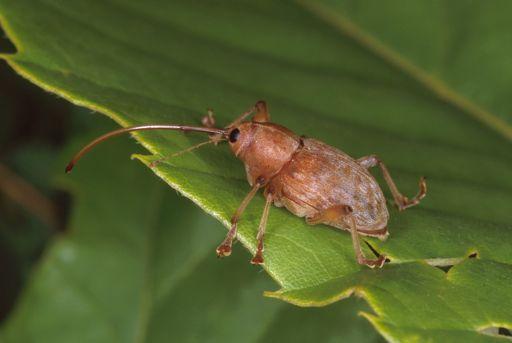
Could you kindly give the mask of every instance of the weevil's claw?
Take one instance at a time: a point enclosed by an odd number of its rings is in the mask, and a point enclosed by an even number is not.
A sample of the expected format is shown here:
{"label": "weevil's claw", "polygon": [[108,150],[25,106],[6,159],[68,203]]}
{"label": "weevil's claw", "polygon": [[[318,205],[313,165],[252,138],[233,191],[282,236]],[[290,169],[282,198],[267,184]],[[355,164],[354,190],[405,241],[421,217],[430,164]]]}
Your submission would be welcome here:
{"label": "weevil's claw", "polygon": [[232,251],[231,245],[229,245],[225,243],[224,243],[217,247],[216,252],[218,257],[225,257],[230,255]]}
{"label": "weevil's claw", "polygon": [[74,166],[74,164],[75,163],[71,162],[66,166],[65,171],[66,175],[68,173],[70,173]]}
{"label": "weevil's claw", "polygon": [[414,198],[410,199],[404,196],[401,196],[398,200],[397,204],[396,204],[399,211],[403,211],[408,208],[416,205],[426,196],[427,190],[426,177],[422,176],[419,181],[419,189],[418,193]]}
{"label": "weevil's claw", "polygon": [[396,205],[397,208],[399,212],[403,211],[412,205],[407,197],[403,196],[398,200],[398,202]]}
{"label": "weevil's claw", "polygon": [[251,260],[251,264],[256,265],[260,265],[264,263],[264,260],[262,255],[261,252],[258,252]]}
{"label": "weevil's claw", "polygon": [[417,200],[420,200],[424,198],[427,192],[426,176],[422,176],[419,181],[419,187],[420,189],[418,194],[416,197]]}

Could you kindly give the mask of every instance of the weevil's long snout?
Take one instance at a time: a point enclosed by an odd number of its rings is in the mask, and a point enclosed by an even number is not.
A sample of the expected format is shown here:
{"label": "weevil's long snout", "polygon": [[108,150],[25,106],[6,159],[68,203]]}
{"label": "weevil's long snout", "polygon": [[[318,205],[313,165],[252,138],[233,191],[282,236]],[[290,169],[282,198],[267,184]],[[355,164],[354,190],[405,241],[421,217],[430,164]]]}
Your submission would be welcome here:
{"label": "weevil's long snout", "polygon": [[224,129],[205,127],[200,127],[177,125],[143,125],[141,126],[137,126],[118,129],[107,133],[95,139],[85,146],[77,153],[75,155],[65,168],[66,173],[70,172],[78,161],[88,152],[97,145],[111,138],[125,133],[138,131],[161,130],[170,130],[188,132],[200,132],[219,136],[223,139],[228,139],[228,131]]}

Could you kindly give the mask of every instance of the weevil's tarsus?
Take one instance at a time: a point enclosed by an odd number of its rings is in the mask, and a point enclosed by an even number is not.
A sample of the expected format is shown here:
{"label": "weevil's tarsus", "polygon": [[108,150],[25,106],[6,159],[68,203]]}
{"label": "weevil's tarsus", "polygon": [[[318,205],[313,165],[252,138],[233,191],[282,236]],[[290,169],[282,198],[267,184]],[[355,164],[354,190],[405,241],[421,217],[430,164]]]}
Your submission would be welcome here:
{"label": "weevil's tarsus", "polygon": [[263,255],[264,247],[264,238],[269,212],[273,199],[272,194],[268,193],[266,195],[266,201],[263,212],[260,222],[257,237],[257,250],[254,256],[251,261],[252,265],[253,264],[259,265],[264,263]]}
{"label": "weevil's tarsus", "polygon": [[223,242],[217,247],[216,252],[218,257],[230,256],[232,248],[232,244],[235,238],[236,238],[238,221],[243,213],[250,202],[254,197],[258,190],[262,187],[262,183],[256,182],[253,186],[251,190],[246,196],[241,203],[237,209],[231,220],[231,227]]}
{"label": "weevil's tarsus", "polygon": [[207,111],[207,115],[202,118],[201,121],[204,127],[213,128],[215,128],[215,123],[216,123],[213,111],[211,108],[208,108]]}
{"label": "weevil's tarsus", "polygon": [[126,133],[139,131],[162,130],[170,130],[188,132],[190,131],[195,132],[201,132],[215,135],[226,136],[226,130],[214,128],[199,127],[179,125],[143,125],[141,126],[137,126],[118,129],[107,133],[93,140],[79,151],[72,159],[66,167],[65,171],[68,173],[72,170],[75,164],[88,152],[97,145],[113,137]]}
{"label": "weevil's tarsus", "polygon": [[391,192],[398,210],[402,211],[408,208],[419,204],[420,200],[424,198],[427,192],[427,188],[426,181],[425,177],[421,177],[419,181],[419,191],[416,196],[411,199],[405,196],[399,191],[390,174],[385,164],[381,161],[379,157],[375,155],[371,155],[360,158],[357,161],[359,164],[367,169],[378,165],[382,172],[384,178]]}
{"label": "weevil's tarsus", "polygon": [[254,122],[270,122],[270,114],[269,114],[266,102],[262,100],[259,100],[255,105],[255,112],[256,112],[252,120]]}

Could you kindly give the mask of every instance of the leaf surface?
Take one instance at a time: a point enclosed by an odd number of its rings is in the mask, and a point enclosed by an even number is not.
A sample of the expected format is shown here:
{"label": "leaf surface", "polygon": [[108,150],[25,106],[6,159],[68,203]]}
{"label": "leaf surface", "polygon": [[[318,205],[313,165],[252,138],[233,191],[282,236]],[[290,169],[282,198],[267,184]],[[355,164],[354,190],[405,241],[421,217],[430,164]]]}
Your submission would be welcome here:
{"label": "leaf surface", "polygon": [[[392,263],[381,271],[369,271],[355,263],[349,234],[323,228],[312,228],[282,209],[271,209],[265,252],[265,269],[282,287],[275,295],[300,305],[325,305],[381,278],[405,286],[407,273],[412,273],[429,296],[417,293],[414,305],[430,306],[430,297],[440,296],[436,283],[444,284],[439,271],[422,263],[445,265],[459,262],[475,252],[482,261],[468,261],[450,271],[446,278],[461,268],[475,287],[483,287],[479,276],[471,268],[488,268],[493,281],[510,280],[512,228],[511,223],[512,181],[510,127],[506,109],[512,104],[507,96],[510,66],[504,67],[508,54],[501,49],[509,32],[491,21],[503,15],[499,7],[483,6],[474,9],[484,21],[480,25],[488,29],[490,58],[485,60],[472,42],[455,46],[456,38],[445,42],[430,30],[430,11],[437,19],[458,9],[455,5],[430,9],[427,1],[404,7],[399,4],[380,6],[387,16],[369,5],[354,2],[324,3],[333,15],[333,19],[306,5],[286,2],[204,3],[149,1],[83,1],[63,2],[52,0],[9,0],[0,4],[4,27],[20,51],[16,55],[4,57],[15,70],[39,85],[72,101],[110,116],[120,124],[165,123],[198,124],[206,106],[215,108],[219,124],[225,124],[262,97],[270,103],[273,120],[299,133],[322,140],[356,157],[376,153],[385,161],[403,193],[414,194],[420,174],[428,176],[429,194],[420,206],[401,213],[391,210],[390,237],[386,242],[367,240],[375,249],[389,257]],[[210,146],[159,165],[154,172],[227,226],[230,217],[248,190],[242,165],[231,156],[227,148]],[[339,15],[349,18],[355,32],[379,41],[387,50],[414,64],[421,73],[447,86],[457,99],[464,99],[485,112],[484,119],[474,107],[463,106],[412,72],[376,49],[374,40],[367,42],[338,26]],[[196,136],[154,132],[135,136],[154,155],[165,156],[205,139]],[[485,305],[482,314],[465,321],[464,333],[487,339],[476,332],[487,326],[511,327],[511,317],[490,306],[498,300],[496,293],[476,298]],[[378,312],[383,324],[374,324],[392,339],[406,334],[435,335],[433,331],[418,333],[415,329],[435,330],[438,326],[416,322],[412,327],[398,317]],[[239,240],[254,252],[256,231],[263,204],[262,196],[256,198],[242,217]],[[471,21],[450,22],[449,29],[469,37],[480,32],[464,30]],[[467,304],[453,311],[459,312],[469,306],[459,291],[450,295],[450,301]],[[438,329],[462,330],[443,320]],[[503,298],[503,307],[512,308],[509,298]],[[408,30],[399,31],[401,23],[411,23]],[[387,297],[400,298],[400,294],[389,291]],[[364,295],[370,300],[374,291],[369,289]],[[438,42],[434,50],[424,42]],[[157,157],[139,157],[146,163]],[[410,38],[420,31],[422,40]],[[457,53],[465,62],[450,57]],[[421,277],[428,271],[431,279]],[[409,9],[418,15],[410,17]]]}
{"label": "leaf surface", "polygon": [[[238,342],[242,340],[248,342],[283,341],[290,339],[301,342],[336,340],[340,337],[349,342],[378,342],[382,340],[366,321],[355,313],[361,309],[369,309],[362,300],[340,303],[327,309],[302,309],[283,302],[261,297],[261,292],[272,285],[272,281],[246,262],[248,254],[238,247],[233,258],[218,261],[214,252],[221,225],[172,192],[149,172],[126,159],[133,146],[126,140],[114,143],[91,157],[91,161],[70,178],[61,174],[58,179],[62,187],[73,192],[75,205],[71,218],[71,232],[55,241],[34,273],[13,316],[9,320],[0,335],[1,342],[206,342]],[[95,166],[114,163],[124,170],[122,176],[113,168],[102,170]],[[85,141],[75,140],[74,148]]]}

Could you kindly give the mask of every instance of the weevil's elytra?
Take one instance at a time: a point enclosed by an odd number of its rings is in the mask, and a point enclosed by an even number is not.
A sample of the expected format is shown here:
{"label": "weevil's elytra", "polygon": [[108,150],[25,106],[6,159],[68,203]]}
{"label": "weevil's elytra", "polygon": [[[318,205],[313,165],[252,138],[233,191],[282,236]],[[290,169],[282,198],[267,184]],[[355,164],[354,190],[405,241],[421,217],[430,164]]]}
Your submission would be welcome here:
{"label": "weevil's elytra", "polygon": [[[147,125],[121,129],[110,132],[96,139],[79,151],[65,169],[68,173],[80,158],[97,144],[111,137],[127,132],[158,129],[202,132],[210,135],[208,142],[201,143],[171,156],[172,157],[210,143],[217,144],[222,141],[227,141],[234,155],[244,163],[248,182],[251,189],[235,212],[231,220],[231,227],[226,237],[216,250],[219,257],[230,255],[232,244],[236,237],[238,223],[247,206],[261,188],[266,200],[257,235],[257,249],[251,263],[256,264],[263,264],[264,237],[270,206],[284,207],[297,216],[304,217],[307,223],[312,225],[324,224],[350,232],[358,263],[373,267],[382,267],[385,261],[385,255],[374,259],[365,257],[360,245],[359,236],[364,235],[385,238],[388,234],[387,226],[389,215],[384,195],[379,185],[368,169],[375,166],[379,167],[392,194],[396,205],[400,211],[404,210],[419,203],[427,191],[425,179],[420,177],[418,194],[410,200],[399,192],[384,163],[375,155],[354,159],[342,151],[317,140],[297,135],[287,128],[271,122],[265,101],[258,101],[252,109],[246,112],[222,130],[214,127],[215,121],[211,109],[202,120],[204,127],[199,127],[176,125]],[[252,114],[254,115],[251,121],[243,121]]]}

